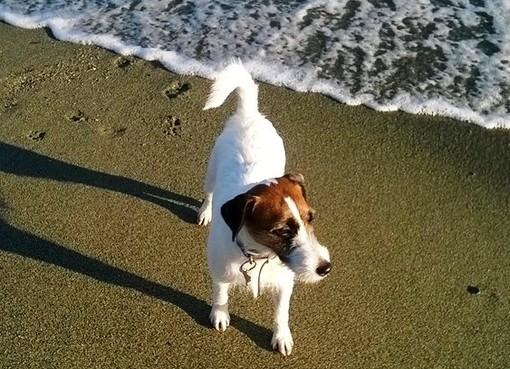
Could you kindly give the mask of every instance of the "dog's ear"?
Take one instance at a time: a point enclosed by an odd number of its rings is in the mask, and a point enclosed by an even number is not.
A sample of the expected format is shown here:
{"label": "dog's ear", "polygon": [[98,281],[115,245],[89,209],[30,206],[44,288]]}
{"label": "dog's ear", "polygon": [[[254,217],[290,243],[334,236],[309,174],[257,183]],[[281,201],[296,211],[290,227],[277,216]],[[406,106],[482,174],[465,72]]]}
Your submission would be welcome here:
{"label": "dog's ear", "polygon": [[305,181],[304,177],[301,173],[295,172],[291,172],[286,174],[282,177],[286,178],[291,181],[296,183],[301,187],[301,191],[304,199],[307,200],[306,190],[304,185]]}
{"label": "dog's ear", "polygon": [[221,208],[221,214],[226,223],[232,231],[232,241],[235,241],[235,238],[245,221],[247,216],[252,213],[254,207],[257,199],[257,197],[249,194],[244,193],[239,195],[223,204]]}

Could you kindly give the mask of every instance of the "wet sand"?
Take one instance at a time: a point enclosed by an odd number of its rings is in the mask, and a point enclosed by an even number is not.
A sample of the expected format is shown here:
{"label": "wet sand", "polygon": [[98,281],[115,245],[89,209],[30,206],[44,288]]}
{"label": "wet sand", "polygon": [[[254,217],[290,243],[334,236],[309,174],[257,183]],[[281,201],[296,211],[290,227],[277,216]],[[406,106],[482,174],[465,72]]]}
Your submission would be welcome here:
{"label": "wet sand", "polygon": [[222,123],[233,108],[233,101],[215,111],[202,111],[211,81],[172,74],[155,63],[121,56],[102,49],[54,40],[46,30],[23,30],[0,23],[0,332],[0,368],[357,368],[510,368],[510,131],[486,129],[445,118],[373,111],[367,108],[345,106],[320,95],[296,93],[283,88],[260,84],[260,107],[285,139],[289,170],[301,171],[307,180],[309,197],[317,212],[316,234],[330,249],[335,270],[321,285],[297,285],[292,301],[291,322],[296,350],[286,359],[270,350],[272,303],[266,294],[255,302],[247,293],[236,292],[231,301],[232,327],[220,334],[208,325],[210,284],[205,258],[206,229],[194,224],[209,152]]}

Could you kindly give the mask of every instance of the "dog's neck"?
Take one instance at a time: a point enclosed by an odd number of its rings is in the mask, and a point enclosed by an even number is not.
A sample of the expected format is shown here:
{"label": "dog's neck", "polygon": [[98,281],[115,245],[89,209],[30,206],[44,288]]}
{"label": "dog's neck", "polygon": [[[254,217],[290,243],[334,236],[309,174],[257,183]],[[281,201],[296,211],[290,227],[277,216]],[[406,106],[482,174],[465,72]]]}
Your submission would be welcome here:
{"label": "dog's neck", "polygon": [[[243,254],[247,259],[246,261],[242,263],[239,269],[243,275],[245,279],[246,285],[252,290],[254,298],[257,298],[260,292],[261,286],[261,274],[264,267],[268,262],[276,257],[276,254],[270,255],[265,255],[258,253],[252,249],[248,249],[244,243],[240,239],[236,237],[235,239],[235,243]],[[262,262],[260,268],[256,269],[258,260]]]}
{"label": "dog's neck", "polygon": [[244,256],[248,259],[254,260],[265,259],[271,259],[277,256],[270,248],[256,242],[251,236],[244,226],[239,231],[235,236],[233,241],[237,246]]}
{"label": "dog's neck", "polygon": [[238,247],[245,257],[253,261],[255,259],[266,259],[266,257],[262,256],[254,250],[252,249],[248,249],[245,244],[245,243],[240,240],[240,239],[236,237],[235,239],[235,243]]}

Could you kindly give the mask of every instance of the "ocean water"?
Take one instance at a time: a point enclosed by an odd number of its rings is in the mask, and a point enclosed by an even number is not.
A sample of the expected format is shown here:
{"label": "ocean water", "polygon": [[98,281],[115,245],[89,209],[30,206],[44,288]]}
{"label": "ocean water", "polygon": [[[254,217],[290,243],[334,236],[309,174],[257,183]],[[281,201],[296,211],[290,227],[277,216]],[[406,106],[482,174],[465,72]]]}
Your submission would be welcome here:
{"label": "ocean water", "polygon": [[149,60],[158,60],[171,71],[212,78],[216,70],[233,57],[240,58],[257,79],[296,90],[320,92],[347,104],[364,104],[380,111],[402,110],[413,113],[435,114],[457,118],[489,128],[498,127],[510,128],[510,0],[194,0],[0,0],[0,20],[24,28],[49,27],[57,38],[78,43],[90,43],[127,55],[133,55]]}

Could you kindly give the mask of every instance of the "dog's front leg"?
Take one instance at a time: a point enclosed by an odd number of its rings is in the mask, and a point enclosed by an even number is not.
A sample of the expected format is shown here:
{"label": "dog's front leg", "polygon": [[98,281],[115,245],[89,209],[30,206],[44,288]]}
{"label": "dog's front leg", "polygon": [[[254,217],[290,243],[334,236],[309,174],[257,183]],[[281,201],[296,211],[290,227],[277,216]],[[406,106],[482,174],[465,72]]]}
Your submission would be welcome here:
{"label": "dog's front leg", "polygon": [[293,346],[293,340],[288,323],[289,317],[290,300],[293,287],[293,281],[287,281],[286,285],[281,285],[274,289],[273,297],[275,306],[275,310],[274,331],[271,343],[274,350],[278,351],[285,356],[287,356],[291,354]]}
{"label": "dog's front leg", "polygon": [[210,315],[210,319],[213,326],[216,330],[221,331],[225,331],[230,323],[230,317],[228,311],[228,295],[229,283],[220,282],[213,280],[212,295],[212,309]]}

